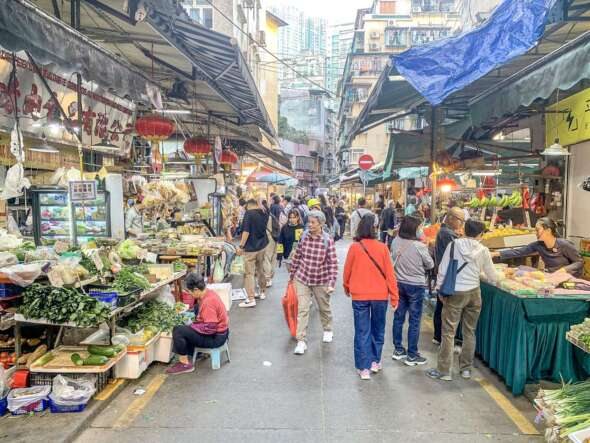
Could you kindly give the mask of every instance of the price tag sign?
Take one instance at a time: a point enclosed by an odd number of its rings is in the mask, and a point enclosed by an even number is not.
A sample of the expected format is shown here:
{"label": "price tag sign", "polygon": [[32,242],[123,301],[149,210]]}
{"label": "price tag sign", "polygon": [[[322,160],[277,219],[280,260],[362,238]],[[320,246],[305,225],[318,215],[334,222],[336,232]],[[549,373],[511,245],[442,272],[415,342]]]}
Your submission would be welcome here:
{"label": "price tag sign", "polygon": [[86,180],[82,181],[69,181],[69,192],[71,201],[82,201],[89,200],[87,201],[95,200],[97,195],[96,181],[92,180]]}

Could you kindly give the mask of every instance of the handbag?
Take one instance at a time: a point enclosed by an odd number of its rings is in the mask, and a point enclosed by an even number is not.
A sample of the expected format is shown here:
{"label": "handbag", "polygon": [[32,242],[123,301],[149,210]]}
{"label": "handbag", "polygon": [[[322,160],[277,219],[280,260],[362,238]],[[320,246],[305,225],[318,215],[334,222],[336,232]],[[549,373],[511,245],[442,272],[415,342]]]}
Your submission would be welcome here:
{"label": "handbag", "polygon": [[364,244],[363,244],[361,240],[359,243],[369,258],[377,268],[387,283],[387,278],[384,272],[377,262],[369,253]]}
{"label": "handbag", "polygon": [[466,261],[460,268],[458,265],[458,260],[454,258],[455,244],[454,240],[451,244],[449,263],[446,272],[445,277],[439,291],[440,295],[444,297],[448,297],[454,295],[455,291],[456,282],[458,274],[469,264]]}

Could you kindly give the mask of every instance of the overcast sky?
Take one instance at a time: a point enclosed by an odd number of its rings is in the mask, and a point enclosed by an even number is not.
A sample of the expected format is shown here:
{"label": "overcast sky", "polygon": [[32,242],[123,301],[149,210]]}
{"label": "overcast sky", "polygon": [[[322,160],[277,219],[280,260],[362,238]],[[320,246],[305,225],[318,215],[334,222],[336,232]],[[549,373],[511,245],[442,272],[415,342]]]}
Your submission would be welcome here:
{"label": "overcast sky", "polygon": [[372,0],[282,0],[282,2],[295,6],[311,15],[324,17],[328,19],[331,24],[349,23],[354,21],[356,17],[356,13],[357,9],[369,7],[372,3]]}

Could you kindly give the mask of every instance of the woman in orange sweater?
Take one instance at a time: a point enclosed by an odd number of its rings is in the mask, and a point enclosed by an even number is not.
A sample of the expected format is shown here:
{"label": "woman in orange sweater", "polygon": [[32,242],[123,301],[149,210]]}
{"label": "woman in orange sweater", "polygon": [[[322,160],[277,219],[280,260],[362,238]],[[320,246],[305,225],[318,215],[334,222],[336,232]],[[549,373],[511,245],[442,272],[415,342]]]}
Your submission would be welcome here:
{"label": "woman in orange sweater", "polygon": [[344,288],[346,295],[352,298],[355,330],[354,345],[355,365],[362,380],[369,380],[371,372],[378,373],[381,369],[381,359],[383,344],[388,300],[395,310],[398,303],[398,289],[392,262],[386,245],[376,240],[376,234],[374,218],[374,214],[367,214],[362,217],[357,230],[354,244],[350,247],[347,257],[344,270]]}

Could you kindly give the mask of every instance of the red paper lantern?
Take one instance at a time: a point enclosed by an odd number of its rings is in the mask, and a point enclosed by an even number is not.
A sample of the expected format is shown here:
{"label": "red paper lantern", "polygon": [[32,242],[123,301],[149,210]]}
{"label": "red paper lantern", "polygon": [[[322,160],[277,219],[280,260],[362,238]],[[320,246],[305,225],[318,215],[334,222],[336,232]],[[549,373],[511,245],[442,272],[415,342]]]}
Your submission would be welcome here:
{"label": "red paper lantern", "polygon": [[175,132],[175,124],[172,120],[156,115],[149,115],[138,118],[136,121],[135,127],[138,135],[147,140],[153,142],[159,142],[167,139]]}
{"label": "red paper lantern", "polygon": [[200,164],[203,156],[209,155],[212,151],[212,146],[208,140],[204,138],[198,138],[194,137],[186,140],[183,146],[185,153],[190,154],[195,156],[196,162],[198,164]]}
{"label": "red paper lantern", "polygon": [[236,153],[229,149],[225,149],[222,153],[220,159],[220,163],[226,172],[230,170],[232,165],[238,162],[238,156]]}

